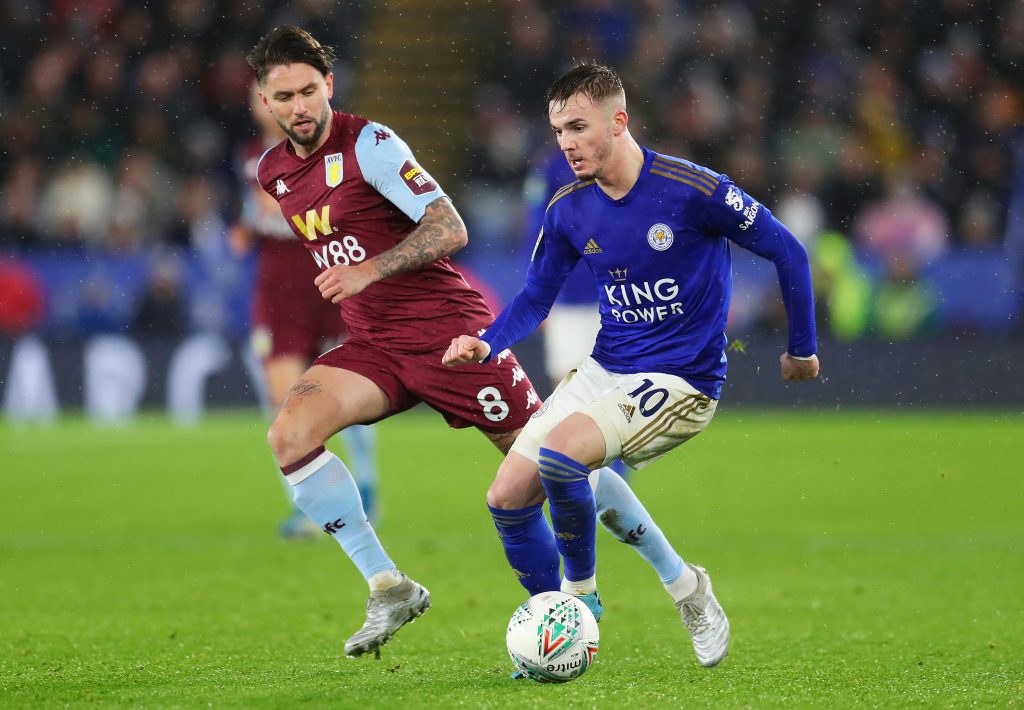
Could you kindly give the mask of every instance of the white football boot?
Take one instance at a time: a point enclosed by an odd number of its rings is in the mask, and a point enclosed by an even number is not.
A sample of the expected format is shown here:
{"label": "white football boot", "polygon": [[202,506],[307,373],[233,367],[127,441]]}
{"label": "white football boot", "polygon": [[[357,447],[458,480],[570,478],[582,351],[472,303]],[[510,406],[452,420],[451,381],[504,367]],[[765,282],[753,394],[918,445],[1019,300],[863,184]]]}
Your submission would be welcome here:
{"label": "white football boot", "polygon": [[346,655],[355,656],[372,651],[379,655],[379,649],[404,625],[425,613],[430,606],[430,595],[427,589],[403,574],[403,579],[398,585],[384,590],[371,592],[366,605],[366,619],[363,625],[346,643],[344,648]]}
{"label": "white football boot", "polygon": [[721,662],[727,656],[730,637],[729,623],[720,605],[714,595],[710,579],[705,569],[699,566],[687,563],[688,567],[694,571],[698,580],[698,587],[691,595],[676,603],[682,622],[690,633],[694,649],[699,662],[702,666],[711,667]]}

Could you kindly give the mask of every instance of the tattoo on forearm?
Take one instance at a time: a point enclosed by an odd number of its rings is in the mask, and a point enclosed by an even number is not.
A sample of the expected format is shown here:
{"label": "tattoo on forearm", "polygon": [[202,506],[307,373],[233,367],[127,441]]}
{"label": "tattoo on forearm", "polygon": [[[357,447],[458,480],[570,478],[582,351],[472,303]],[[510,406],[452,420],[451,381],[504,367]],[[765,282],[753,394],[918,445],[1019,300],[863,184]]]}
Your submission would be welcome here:
{"label": "tattoo on forearm", "polygon": [[462,245],[462,234],[465,228],[455,208],[447,198],[441,198],[428,205],[419,226],[401,242],[391,249],[379,255],[373,259],[382,279],[392,275],[417,269],[456,252]]}
{"label": "tattoo on forearm", "polygon": [[323,390],[323,386],[319,381],[300,379],[291,388],[286,399],[282,405],[282,409],[287,409],[291,405],[297,405],[302,398],[317,394]]}

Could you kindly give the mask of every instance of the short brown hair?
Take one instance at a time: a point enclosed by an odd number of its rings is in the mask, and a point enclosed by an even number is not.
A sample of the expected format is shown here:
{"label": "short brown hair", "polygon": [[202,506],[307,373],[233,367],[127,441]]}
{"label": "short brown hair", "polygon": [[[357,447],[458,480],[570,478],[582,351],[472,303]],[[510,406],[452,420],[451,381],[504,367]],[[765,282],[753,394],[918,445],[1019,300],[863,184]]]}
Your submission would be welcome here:
{"label": "short brown hair", "polygon": [[562,107],[570,98],[578,93],[584,94],[596,103],[601,102],[618,95],[624,91],[622,82],[618,75],[609,67],[595,63],[580,63],[554,82],[547,91],[545,109],[553,103]]}
{"label": "short brown hair", "polygon": [[301,28],[293,26],[279,26],[270,31],[260,39],[247,56],[248,63],[254,71],[258,82],[262,84],[272,67],[279,65],[287,65],[295,63],[303,63],[312,66],[326,76],[331,73],[335,59],[335,54],[332,47],[320,44],[310,33]]}

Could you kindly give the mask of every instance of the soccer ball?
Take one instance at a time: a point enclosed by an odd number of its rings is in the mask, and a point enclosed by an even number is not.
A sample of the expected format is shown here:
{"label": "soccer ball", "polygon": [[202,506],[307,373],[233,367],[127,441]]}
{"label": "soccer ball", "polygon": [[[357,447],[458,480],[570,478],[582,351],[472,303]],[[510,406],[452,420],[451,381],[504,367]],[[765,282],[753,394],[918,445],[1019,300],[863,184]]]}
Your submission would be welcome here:
{"label": "soccer ball", "polygon": [[532,597],[519,606],[510,619],[506,634],[507,650],[515,667],[537,682],[567,682],[580,676],[590,667],[599,649],[599,636],[598,623],[585,603],[574,596],[560,592],[543,592]]}

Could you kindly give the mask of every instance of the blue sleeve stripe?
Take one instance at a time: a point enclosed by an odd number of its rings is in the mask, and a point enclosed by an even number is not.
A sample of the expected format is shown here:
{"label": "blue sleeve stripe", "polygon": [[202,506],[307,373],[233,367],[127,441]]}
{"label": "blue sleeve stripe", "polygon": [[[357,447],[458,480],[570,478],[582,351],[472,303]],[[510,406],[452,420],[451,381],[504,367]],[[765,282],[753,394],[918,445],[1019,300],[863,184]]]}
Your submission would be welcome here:
{"label": "blue sleeve stripe", "polygon": [[678,174],[701,182],[714,192],[720,180],[713,177],[694,168],[673,162],[666,159],[654,159],[652,166]]}
{"label": "blue sleeve stripe", "polygon": [[694,180],[687,179],[674,174],[658,170],[652,168],[650,171],[651,174],[658,175],[687,184],[697,189],[709,197],[713,194],[713,189],[709,189],[705,184],[697,182]]}
{"label": "blue sleeve stripe", "polygon": [[593,180],[589,181],[574,183],[559,191],[555,195],[548,204],[547,209],[549,209],[556,202],[571,193],[594,184]]}

